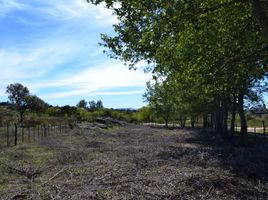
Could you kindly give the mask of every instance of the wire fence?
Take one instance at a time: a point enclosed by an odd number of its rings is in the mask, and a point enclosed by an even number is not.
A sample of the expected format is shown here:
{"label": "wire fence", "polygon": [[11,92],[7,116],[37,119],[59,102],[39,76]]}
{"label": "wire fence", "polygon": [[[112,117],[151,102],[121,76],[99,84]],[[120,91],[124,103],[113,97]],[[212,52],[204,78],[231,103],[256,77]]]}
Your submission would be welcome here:
{"label": "wire fence", "polygon": [[47,125],[27,126],[17,126],[19,125],[15,123],[13,124],[8,124],[1,126],[0,127],[0,148],[9,147],[28,142],[40,141],[41,140],[48,137],[54,137],[58,135],[60,135],[67,131],[68,128],[69,130],[69,125],[64,124],[52,125]]}
{"label": "wire fence", "polygon": [[[268,138],[268,126],[267,128],[268,123],[264,121],[262,122],[262,126],[249,126],[247,129],[248,134],[251,135],[259,137]],[[154,123],[152,122],[150,123],[142,123],[142,125],[149,126],[155,128],[165,128],[165,124],[158,123]],[[173,128],[181,128],[179,124],[170,123],[169,125],[168,123],[168,127],[172,129]],[[239,135],[240,133],[241,128],[238,123],[237,125],[236,123],[235,128],[235,133]],[[196,123],[194,128],[202,128],[203,126],[203,124],[201,123]],[[186,124],[185,128],[193,128],[188,124]],[[228,128],[230,131],[230,126]]]}
{"label": "wire fence", "polygon": [[[260,137],[267,138],[268,138],[268,130],[267,123],[264,121],[262,121],[262,127],[258,126],[252,126],[252,125],[247,127],[247,130],[248,134]],[[237,123],[235,126],[235,131],[238,135],[241,129]]]}

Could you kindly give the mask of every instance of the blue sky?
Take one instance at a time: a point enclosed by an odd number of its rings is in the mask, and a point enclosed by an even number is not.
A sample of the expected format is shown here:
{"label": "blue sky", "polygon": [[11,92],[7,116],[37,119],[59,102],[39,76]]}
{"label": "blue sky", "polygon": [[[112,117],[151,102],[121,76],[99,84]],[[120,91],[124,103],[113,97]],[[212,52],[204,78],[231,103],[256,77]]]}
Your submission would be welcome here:
{"label": "blue sky", "polygon": [[100,37],[100,33],[113,34],[112,24],[116,23],[117,21],[110,11],[102,6],[94,6],[85,2],[84,0],[0,0],[0,101],[7,101],[6,86],[11,83],[19,82],[28,87],[31,93],[36,95],[53,105],[76,105],[80,99],[93,100],[101,99],[106,107],[123,108],[131,107],[138,108],[144,105],[142,97],[146,87],[146,82],[150,80],[151,75],[143,72],[144,63],[140,63],[136,71],[130,70],[119,61],[111,59],[103,53],[103,48],[97,44],[101,42]]}

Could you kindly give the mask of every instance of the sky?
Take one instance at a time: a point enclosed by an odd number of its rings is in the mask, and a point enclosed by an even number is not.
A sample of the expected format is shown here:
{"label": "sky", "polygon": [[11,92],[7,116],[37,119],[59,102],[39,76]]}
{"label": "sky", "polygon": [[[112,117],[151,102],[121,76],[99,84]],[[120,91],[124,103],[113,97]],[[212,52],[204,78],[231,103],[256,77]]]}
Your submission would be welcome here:
{"label": "sky", "polygon": [[150,80],[151,75],[142,71],[146,64],[142,63],[138,64],[137,70],[130,70],[120,61],[109,58],[103,51],[104,49],[97,43],[101,43],[100,34],[103,33],[110,35],[114,35],[112,25],[118,22],[116,18],[111,12],[102,5],[96,6],[87,3],[83,0],[0,0],[0,101],[7,101],[6,86],[12,83],[20,83],[28,87],[31,93],[36,95],[52,105],[76,105],[80,99],[93,100],[102,100],[105,107],[112,108],[138,108],[145,105],[142,96],[145,92],[146,88],[146,82]]}

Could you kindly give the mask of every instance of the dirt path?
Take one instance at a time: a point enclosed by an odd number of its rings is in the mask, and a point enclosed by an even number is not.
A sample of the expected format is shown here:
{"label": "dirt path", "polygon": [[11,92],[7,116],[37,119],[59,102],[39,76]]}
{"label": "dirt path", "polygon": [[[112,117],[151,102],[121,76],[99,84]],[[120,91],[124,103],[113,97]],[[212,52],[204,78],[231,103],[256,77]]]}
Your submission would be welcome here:
{"label": "dirt path", "polygon": [[92,132],[87,130],[75,130],[55,139],[47,139],[38,144],[23,145],[0,153],[0,187],[0,199],[95,199],[99,200],[110,199],[217,199],[268,199],[268,145],[264,142],[250,142],[247,147],[236,147],[234,142],[228,142],[211,132],[191,130],[168,130],[133,125],[113,130]]}

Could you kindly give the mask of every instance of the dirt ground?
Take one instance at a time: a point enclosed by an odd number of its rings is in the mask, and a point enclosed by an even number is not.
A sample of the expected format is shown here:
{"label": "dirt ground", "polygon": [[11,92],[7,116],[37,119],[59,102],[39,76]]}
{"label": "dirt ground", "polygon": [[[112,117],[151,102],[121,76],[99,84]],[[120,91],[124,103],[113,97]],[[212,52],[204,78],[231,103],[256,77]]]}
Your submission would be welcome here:
{"label": "dirt ground", "polygon": [[237,146],[237,140],[227,141],[211,131],[197,130],[169,130],[158,128],[152,128],[144,126],[128,125],[123,127],[104,131],[96,130],[77,129],[55,138],[48,138],[38,143],[25,144],[2,150],[0,154],[0,199],[6,200],[11,199],[31,199],[35,200],[42,199],[70,199],[74,200],[89,199],[103,200],[108,199],[124,200],[133,199],[141,200],[146,199],[164,199],[168,200],[183,199],[229,199],[250,199],[255,200],[268,199],[268,144],[265,140],[250,139],[245,146]]}

